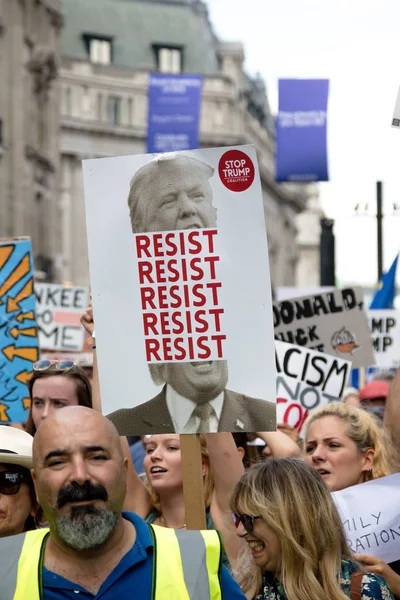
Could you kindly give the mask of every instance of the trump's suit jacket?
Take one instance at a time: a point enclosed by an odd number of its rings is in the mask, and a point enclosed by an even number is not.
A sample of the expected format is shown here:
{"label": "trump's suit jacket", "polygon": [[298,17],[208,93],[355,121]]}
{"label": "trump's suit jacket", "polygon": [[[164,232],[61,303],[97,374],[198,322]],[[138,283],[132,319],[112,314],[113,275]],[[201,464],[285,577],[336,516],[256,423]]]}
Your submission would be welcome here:
{"label": "trump's suit jacket", "polygon": [[[219,421],[218,432],[237,432],[276,431],[276,407],[275,403],[249,397],[229,390],[225,390],[223,405]],[[106,416],[114,423],[120,436],[169,433],[176,433],[172,418],[169,412],[166,400],[166,385],[161,392],[151,400],[134,408],[118,410]]]}

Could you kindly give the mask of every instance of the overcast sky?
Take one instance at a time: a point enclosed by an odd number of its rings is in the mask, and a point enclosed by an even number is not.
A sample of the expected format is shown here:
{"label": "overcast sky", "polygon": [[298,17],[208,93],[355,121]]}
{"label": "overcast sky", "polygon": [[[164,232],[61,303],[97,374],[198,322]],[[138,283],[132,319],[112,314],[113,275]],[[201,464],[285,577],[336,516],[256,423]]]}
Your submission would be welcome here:
{"label": "overcast sky", "polygon": [[[400,80],[400,0],[245,0],[207,0],[211,21],[218,36],[225,41],[243,41],[246,57],[245,69],[252,75],[260,72],[267,85],[268,95],[272,109],[276,113],[278,105],[277,83],[279,78],[327,78],[331,81],[328,114],[328,143],[330,182],[320,184],[321,201],[327,216],[334,218],[337,244],[337,276],[339,284],[352,283],[375,284],[377,267],[376,250],[376,221],[373,216],[376,209],[376,180],[381,179],[384,183],[384,203],[386,214],[384,236],[384,268],[388,269],[400,246],[400,129],[391,128],[392,116]],[[355,204],[369,205],[369,217],[354,217]],[[399,217],[393,217],[393,202],[399,205]]]}

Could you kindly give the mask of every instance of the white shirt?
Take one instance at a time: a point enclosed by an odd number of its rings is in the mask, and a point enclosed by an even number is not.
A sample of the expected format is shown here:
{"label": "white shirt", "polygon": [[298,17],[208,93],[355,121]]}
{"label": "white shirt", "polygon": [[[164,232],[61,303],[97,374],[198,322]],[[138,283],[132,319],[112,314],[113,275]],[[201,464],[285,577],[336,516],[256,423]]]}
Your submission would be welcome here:
{"label": "white shirt", "polygon": [[[200,418],[196,416],[192,416],[193,411],[197,408],[197,403],[182,396],[175,391],[171,386],[167,384],[166,393],[166,403],[175,427],[176,432],[184,434],[191,434],[196,433],[200,423]],[[222,392],[217,397],[209,402],[213,409],[214,409],[210,419],[210,433],[218,432],[218,425],[222,410],[224,398],[224,392]]]}

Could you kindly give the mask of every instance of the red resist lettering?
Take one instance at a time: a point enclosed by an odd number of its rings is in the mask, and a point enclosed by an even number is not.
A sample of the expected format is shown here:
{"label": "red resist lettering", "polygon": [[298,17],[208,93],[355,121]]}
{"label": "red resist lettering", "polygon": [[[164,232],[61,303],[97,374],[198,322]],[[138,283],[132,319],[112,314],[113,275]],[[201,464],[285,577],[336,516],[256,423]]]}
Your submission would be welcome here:
{"label": "red resist lettering", "polygon": [[146,356],[147,362],[163,362],[188,360],[192,361],[201,360],[206,360],[213,355],[223,359],[222,341],[226,340],[226,335],[218,334],[216,335],[206,336],[206,335],[195,338],[191,336],[172,338],[168,337],[158,338],[149,338],[145,340]]}
{"label": "red resist lettering", "polygon": [[163,259],[158,259],[153,262],[145,260],[138,263],[139,277],[140,284],[150,284],[183,281],[199,281],[207,278],[212,279],[216,279],[216,273],[215,264],[220,260],[219,256],[203,257],[188,259],[184,258],[180,259],[171,259],[166,261]]}
{"label": "red resist lettering", "polygon": [[[220,308],[219,309],[199,310],[193,313],[188,310],[184,312],[176,311],[171,312],[167,311],[160,312],[158,316],[156,313],[143,313],[144,336],[151,336],[168,335],[171,334],[176,335],[183,334],[185,331],[190,334],[194,332],[199,333],[206,333],[211,325],[215,332],[221,332],[221,326],[220,315],[224,314],[224,309]],[[207,318],[211,317],[211,324]]]}
{"label": "red resist lettering", "polygon": [[135,236],[136,240],[136,250],[138,259],[155,257],[174,256],[178,254],[181,256],[188,254],[200,254],[202,251],[214,254],[214,238],[217,233],[217,229],[212,230],[192,230],[189,232],[181,231],[177,232],[145,234],[138,234]]}
{"label": "red resist lettering", "polygon": [[[212,306],[218,306],[218,289],[222,287],[221,282],[211,282],[204,284],[196,284],[192,286],[187,284],[179,285],[174,285],[170,287],[164,286],[159,286],[155,288],[149,287],[142,287],[140,291],[141,293],[142,311],[150,310],[165,309],[171,308],[175,309],[183,307],[185,308],[206,306],[207,301],[212,302]],[[208,291],[212,292],[209,295]],[[207,297],[211,295],[211,298]]]}

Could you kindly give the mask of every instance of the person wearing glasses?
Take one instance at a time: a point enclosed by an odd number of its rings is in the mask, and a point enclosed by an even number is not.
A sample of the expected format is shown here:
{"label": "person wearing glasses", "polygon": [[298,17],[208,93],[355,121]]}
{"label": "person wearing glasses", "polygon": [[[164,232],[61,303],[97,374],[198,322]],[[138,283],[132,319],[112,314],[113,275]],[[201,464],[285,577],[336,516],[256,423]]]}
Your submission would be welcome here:
{"label": "person wearing glasses", "polygon": [[10,536],[36,529],[35,518],[38,506],[36,500],[32,478],[30,472],[32,465],[32,447],[33,439],[31,435],[19,429],[3,425],[0,428],[0,537]]}
{"label": "person wearing glasses", "polygon": [[92,408],[92,391],[90,382],[83,370],[70,360],[53,361],[49,360],[40,360],[33,365],[33,374],[28,384],[31,406],[26,426],[26,431],[34,436],[40,423],[54,411],[65,407],[78,405]]}
{"label": "person wearing glasses", "polygon": [[247,546],[236,570],[236,579],[249,599],[260,600],[335,600],[358,599],[393,600],[393,596],[385,580],[379,576],[361,571],[357,563],[352,560],[339,514],[327,486],[317,471],[300,459],[292,458],[279,458],[260,463],[245,473],[233,490],[230,503],[238,536],[247,542]]}

